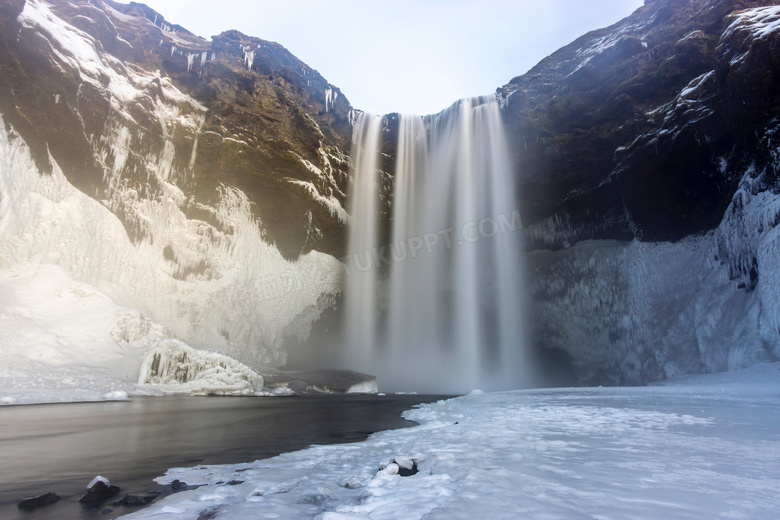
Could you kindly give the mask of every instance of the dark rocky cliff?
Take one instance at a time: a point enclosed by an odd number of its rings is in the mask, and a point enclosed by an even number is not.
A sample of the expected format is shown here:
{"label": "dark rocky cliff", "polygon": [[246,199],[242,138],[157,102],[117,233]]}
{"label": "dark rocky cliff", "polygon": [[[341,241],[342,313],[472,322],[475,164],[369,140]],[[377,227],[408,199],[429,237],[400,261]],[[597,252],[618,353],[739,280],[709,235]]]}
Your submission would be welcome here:
{"label": "dark rocky cliff", "polygon": [[556,247],[588,238],[676,240],[717,227],[747,166],[754,163],[758,170],[771,162],[771,148],[762,134],[780,114],[780,94],[776,87],[780,78],[780,47],[777,33],[758,38],[748,27],[733,26],[737,14],[747,8],[777,4],[770,1],[726,0],[650,0],[632,15],[613,26],[587,34],[547,58],[523,76],[515,78],[498,91],[504,100],[508,129],[523,186],[525,222],[537,224],[537,233],[529,237],[537,243]]}
{"label": "dark rocky cliff", "polygon": [[780,9],[775,1],[721,0],[654,0],[611,27],[589,33],[548,57],[526,74],[499,89],[518,173],[529,256],[533,335],[536,346],[569,353],[582,383],[641,384],[684,373],[726,370],[780,357],[780,327],[778,323],[778,191],[780,108]]}

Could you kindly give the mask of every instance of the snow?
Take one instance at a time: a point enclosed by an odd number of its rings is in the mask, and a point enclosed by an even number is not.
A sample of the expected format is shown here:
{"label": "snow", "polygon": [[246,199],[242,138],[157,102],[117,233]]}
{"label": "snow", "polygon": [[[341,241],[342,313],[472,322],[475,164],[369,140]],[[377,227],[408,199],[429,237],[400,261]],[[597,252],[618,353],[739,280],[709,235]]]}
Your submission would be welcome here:
{"label": "snow", "polygon": [[[640,33],[649,25],[653,23],[653,20],[648,22],[636,24],[628,24],[619,28],[615,31],[600,37],[590,40],[587,44],[576,51],[573,61],[578,64],[569,75],[570,76],[589,64],[592,59],[617,45],[622,40],[627,37],[632,37]],[[643,40],[642,47],[647,49],[647,44]]]}
{"label": "snow", "polygon": [[[726,374],[682,379],[664,387],[556,389],[491,393],[473,392],[469,395],[418,407],[403,416],[420,424],[414,428],[376,433],[361,443],[314,447],[265,460],[241,464],[172,468],[155,481],[165,485],[177,480],[201,487],[171,495],[148,508],[123,517],[128,520],[155,519],[193,520],[204,514],[234,520],[265,518],[367,519],[580,518],[774,518],[780,505],[777,489],[780,485],[780,364],[774,363]],[[401,477],[400,468],[416,465],[419,472]]]}
{"label": "snow", "polygon": [[[50,402],[104,398],[113,392],[138,393],[134,387],[143,351],[170,337],[260,366],[282,364],[286,357],[281,345],[285,337],[305,338],[312,323],[340,290],[342,266],[334,257],[314,252],[288,263],[273,245],[266,243],[244,192],[223,186],[215,206],[200,206],[220,224],[218,229],[204,222],[187,218],[181,207],[189,201],[177,184],[192,174],[176,162],[173,134],[189,136],[193,150],[187,152],[191,171],[196,156],[197,140],[205,121],[205,108],[173,86],[169,79],[125,66],[100,50],[94,39],[57,18],[46,3],[30,0],[19,17],[22,28],[50,42],[52,61],[64,71],[73,72],[112,101],[104,133],[90,138],[96,159],[103,165],[106,188],[102,204],[72,187],[52,157],[52,174],[40,175],[25,142],[0,120],[0,281],[5,301],[18,300],[0,316],[0,358],[0,395],[5,403]],[[163,144],[159,150],[146,149],[147,138],[126,109],[140,100],[163,130]],[[143,234],[144,239],[132,243],[117,213]],[[131,184],[126,177],[140,170],[146,173],[150,184]],[[121,328],[135,339],[117,339],[112,331]],[[69,286],[77,286],[85,295],[67,296]],[[41,292],[23,294],[38,283]],[[147,339],[138,329],[155,332]],[[101,77],[110,79],[104,88]],[[44,299],[31,300],[37,293]]]}
{"label": "snow", "polygon": [[714,77],[715,71],[711,71],[701,75],[694,79],[682,90],[678,96],[678,99],[682,99],[690,97],[698,88],[704,84],[710,79]]}
{"label": "snow", "polygon": [[[55,15],[48,4],[39,0],[29,0],[17,19],[23,29],[35,32],[37,36],[45,39],[51,48],[50,54],[55,63],[63,72],[75,70],[82,82],[87,82],[99,92],[107,92],[111,97],[112,108],[128,120],[133,119],[123,107],[135,100],[152,81],[159,81],[166,98],[178,101],[184,101],[186,96],[176,89],[167,78],[161,78],[159,71],[155,74],[140,71],[124,64],[109,54],[98,51],[99,46],[91,36],[69,24]],[[189,97],[189,99],[199,110],[206,110]],[[108,77],[108,85],[103,87],[103,79]]]}
{"label": "snow", "polygon": [[[294,262],[286,261],[273,245],[266,243],[244,192],[230,187],[221,188],[215,206],[200,206],[220,224],[219,229],[199,220],[188,219],[181,208],[188,200],[176,183],[186,176],[173,165],[173,132],[188,132],[193,137],[193,157],[198,134],[203,126],[204,114],[195,102],[180,92],[168,91],[154,100],[153,115],[160,120],[166,142],[159,154],[135,145],[145,137],[112,117],[98,144],[98,158],[104,163],[109,199],[102,205],[72,187],[52,158],[54,173],[41,176],[23,139],[0,124],[0,239],[0,265],[34,270],[43,265],[58,265],[74,279],[93,286],[123,307],[136,310],[172,331],[174,337],[193,345],[219,351],[256,366],[278,365],[286,361],[282,345],[285,336],[306,337],[311,324],[339,290],[343,270],[339,261],[331,256],[311,251]],[[123,176],[140,162],[149,176],[155,179],[158,189],[128,184]],[[147,237],[136,243],[131,242],[123,224],[112,212],[120,212]],[[271,299],[263,297],[270,282],[276,289]],[[196,109],[188,113],[176,103],[186,104]],[[292,278],[298,281],[294,288],[287,283]]]}
{"label": "snow", "polygon": [[101,482],[107,486],[110,486],[110,480],[102,476],[98,475],[86,486],[86,489],[91,489],[96,483]]}
{"label": "snow", "polygon": [[[340,223],[347,223],[349,219],[347,212],[336,198],[331,195],[327,197],[323,196],[311,182],[288,178],[284,178],[284,182],[302,187],[307,194],[318,204],[326,208],[331,216],[337,218]],[[304,161],[305,164],[313,166],[308,161]]]}
{"label": "snow", "polygon": [[775,5],[748,9],[744,10],[735,15],[735,19],[722,35],[721,41],[736,32],[747,32],[752,39],[765,39],[780,29],[780,6]]}
{"label": "snow", "polygon": [[194,349],[180,341],[173,339],[165,339],[147,351],[142,362],[138,381],[139,385],[150,384],[166,393],[194,395],[253,395],[263,389],[263,377],[251,368],[233,359],[218,353]]}

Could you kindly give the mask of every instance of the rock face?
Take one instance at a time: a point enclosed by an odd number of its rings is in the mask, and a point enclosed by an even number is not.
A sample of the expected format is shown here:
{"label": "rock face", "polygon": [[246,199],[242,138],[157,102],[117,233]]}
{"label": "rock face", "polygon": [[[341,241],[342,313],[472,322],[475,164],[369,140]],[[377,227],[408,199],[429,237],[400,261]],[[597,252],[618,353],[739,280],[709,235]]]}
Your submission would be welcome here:
{"label": "rock face", "polygon": [[307,336],[310,325],[340,292],[341,267],[336,257],[343,250],[351,107],[339,90],[281,46],[232,31],[204,40],[141,4],[92,1],[0,0],[0,203],[2,210],[0,264],[20,267],[53,264],[170,329],[178,339],[235,357],[254,366],[277,366],[285,363],[284,338]]}
{"label": "rock face", "polygon": [[[335,255],[341,252],[351,130],[349,122],[350,105],[340,91],[278,44],[229,31],[204,41],[142,4],[119,4],[109,1],[50,2],[3,0],[0,4],[0,113],[30,146],[39,165],[46,171],[55,161],[75,186],[113,208],[136,240],[148,235],[144,216],[124,197],[129,191],[144,196],[171,196],[169,183],[180,189],[177,205],[188,215],[215,223],[203,206],[212,207],[218,202],[220,185],[235,187],[247,194],[268,238],[289,259],[315,248]],[[85,45],[61,30],[62,24],[68,24],[91,45]]]}
{"label": "rock face", "polygon": [[745,171],[751,164],[759,171],[773,163],[773,146],[768,132],[776,127],[780,101],[775,85],[780,77],[780,49],[770,24],[778,15],[772,6],[741,17],[740,12],[772,2],[733,0],[660,0],[649,2],[629,17],[608,28],[589,33],[551,55],[527,73],[499,89],[522,185],[525,222],[535,224],[528,237],[537,244],[556,247],[587,238],[641,239],[649,241],[676,240],[717,227]]}
{"label": "rock face", "polygon": [[521,184],[526,239],[529,247],[534,336],[536,345],[569,353],[581,382],[614,384],[645,383],[687,372],[720,371],[780,357],[777,279],[780,149],[777,137],[780,126],[780,8],[769,2],[730,0],[655,0],[613,26],[583,36],[499,90]]}

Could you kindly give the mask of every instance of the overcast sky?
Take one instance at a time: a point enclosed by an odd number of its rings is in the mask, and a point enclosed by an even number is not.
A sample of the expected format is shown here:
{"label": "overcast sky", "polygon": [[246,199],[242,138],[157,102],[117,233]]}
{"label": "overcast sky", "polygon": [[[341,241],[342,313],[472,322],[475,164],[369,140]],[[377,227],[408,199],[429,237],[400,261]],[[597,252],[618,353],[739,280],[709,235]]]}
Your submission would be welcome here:
{"label": "overcast sky", "polygon": [[157,10],[171,23],[178,23],[194,33],[207,38],[228,29],[236,29],[249,35],[280,43],[342,90],[354,107],[376,113],[398,112],[424,114],[438,112],[459,98],[491,93],[514,77],[525,72],[546,56],[588,31],[610,25],[626,16],[643,4],[642,0],[221,0],[141,0]]}

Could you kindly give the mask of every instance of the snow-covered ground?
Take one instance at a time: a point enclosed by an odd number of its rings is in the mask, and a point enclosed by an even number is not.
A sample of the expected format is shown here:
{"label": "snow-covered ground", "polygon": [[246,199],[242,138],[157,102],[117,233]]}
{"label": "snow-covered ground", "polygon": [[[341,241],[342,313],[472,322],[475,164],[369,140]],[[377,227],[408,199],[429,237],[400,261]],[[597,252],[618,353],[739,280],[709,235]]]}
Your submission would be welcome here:
{"label": "snow-covered ground", "polygon": [[[476,391],[462,397],[419,407],[404,414],[421,425],[408,429],[377,433],[362,443],[315,447],[248,464],[171,469],[156,481],[167,484],[177,480],[201,487],[169,496],[148,508],[123,517],[128,520],[215,518],[219,519],[320,518],[324,520],[442,518],[513,518],[776,518],[780,500],[780,363],[756,365],[745,370],[677,379],[665,386],[624,388],[585,388],[486,393]],[[419,472],[401,477],[398,468],[415,464]]]}

